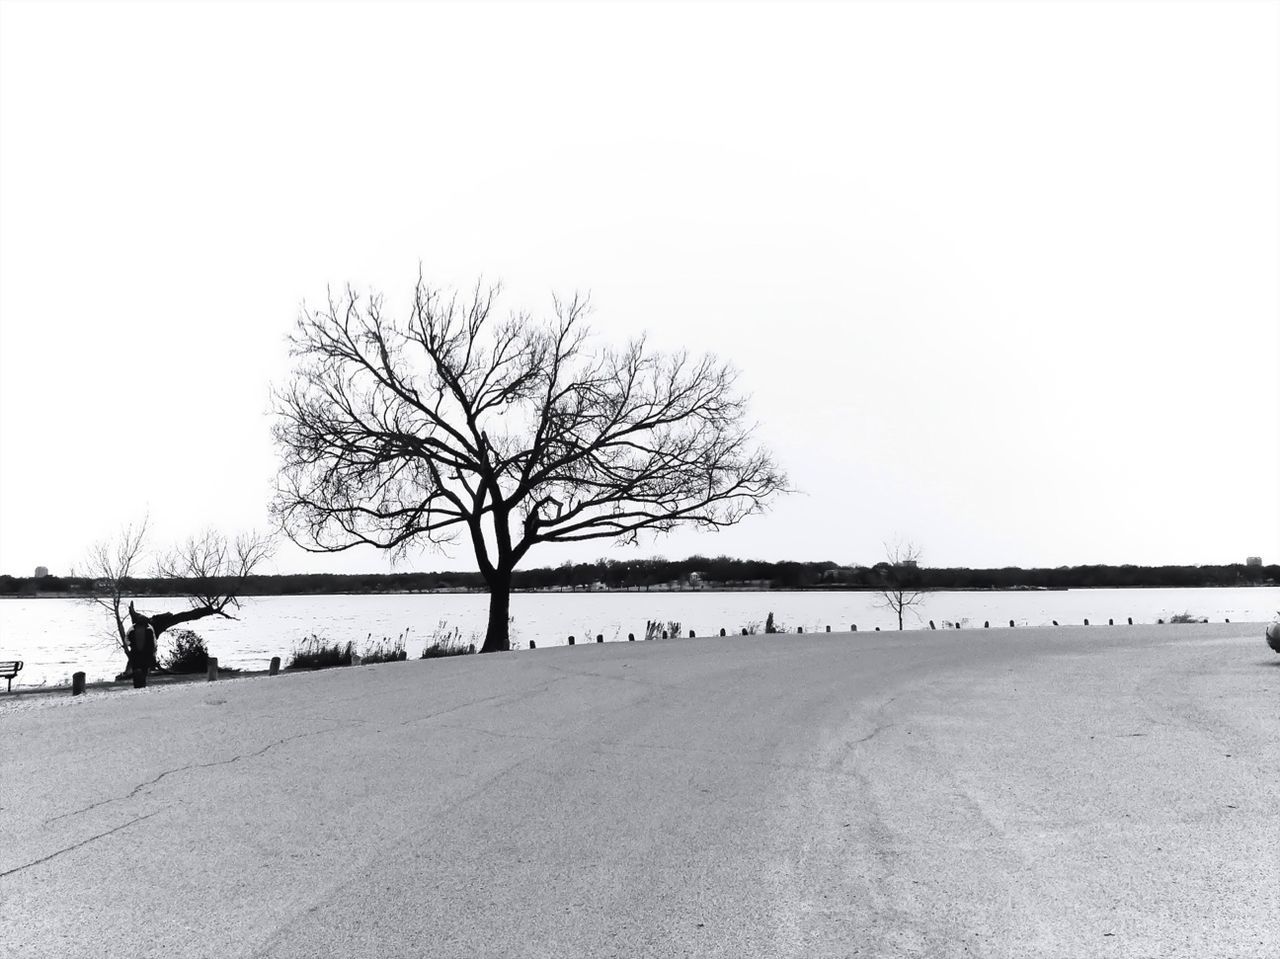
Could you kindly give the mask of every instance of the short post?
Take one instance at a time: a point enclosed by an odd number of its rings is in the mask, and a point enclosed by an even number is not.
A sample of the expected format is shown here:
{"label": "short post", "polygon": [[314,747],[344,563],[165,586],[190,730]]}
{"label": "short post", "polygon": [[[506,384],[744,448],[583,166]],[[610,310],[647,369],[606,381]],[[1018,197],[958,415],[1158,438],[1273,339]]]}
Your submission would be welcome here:
{"label": "short post", "polygon": [[719,635],[724,638],[727,634],[725,628],[721,627]]}
{"label": "short post", "polygon": [[1110,626],[1114,626],[1114,619],[1109,617],[1108,621],[1108,625]]}
{"label": "short post", "polygon": [[875,629],[875,631],[880,631],[880,627],[878,626],[876,626]]}
{"label": "short post", "polygon": [[530,639],[529,646],[529,650],[536,650],[536,641]]}
{"label": "short post", "polygon": [[476,647],[474,643],[468,643],[468,654],[476,654]]}
{"label": "short post", "polygon": [[1127,621],[1129,626],[1133,626],[1133,621],[1132,617],[1128,617]]}
{"label": "short post", "polygon": [[629,633],[628,636],[628,640],[629,642],[633,642],[635,641],[635,637],[634,633]]}
{"label": "short post", "polygon": [[86,679],[86,675],[84,671],[74,672],[72,679],[72,695],[77,696],[85,693]]}
{"label": "short post", "polygon": [[1090,625],[1088,617],[1083,620],[1083,625],[1088,626]]}
{"label": "short post", "polygon": [[748,635],[748,631],[744,626],[741,630],[741,635],[745,636]]}
{"label": "short post", "polygon": [[803,626],[798,626],[797,629],[797,633],[801,635],[804,631],[804,630]]}
{"label": "short post", "polygon": [[694,630],[690,628],[689,633],[689,638],[695,638],[696,635]]}
{"label": "short post", "polygon": [[598,634],[596,638],[596,642],[599,643],[603,643],[603,636],[602,634]]}
{"label": "short post", "polygon": [[1224,622],[1229,624],[1231,619],[1227,618],[1223,620],[1225,621]]}
{"label": "short post", "polygon": [[218,662],[217,657],[209,656],[207,659],[207,678],[210,682],[218,680]]}
{"label": "short post", "polygon": [[269,669],[269,675],[274,676],[278,674],[280,669],[281,661],[279,655],[271,658]]}
{"label": "short post", "polygon": [[668,633],[668,631],[664,630],[663,629],[661,638],[663,639],[667,639],[669,638]]}
{"label": "short post", "polygon": [[1053,620],[1052,623],[1053,626],[1058,626],[1059,624],[1057,620]]}
{"label": "short post", "polygon": [[989,628],[989,621],[984,621],[983,628]]}
{"label": "short post", "polygon": [[568,638],[568,645],[572,646],[575,645],[575,638],[572,634]]}
{"label": "short post", "polygon": [[858,630],[857,625],[858,624],[855,623],[851,624],[850,632],[857,632]]}
{"label": "short post", "polygon": [[929,620],[929,626],[931,630],[937,629],[933,620]]}
{"label": "short post", "polygon": [[1009,627],[1011,628],[1015,627],[1015,621],[1011,619],[1009,622]]}
{"label": "short post", "polygon": [[828,625],[825,628],[825,632],[830,633],[831,631],[831,627],[832,626]]}

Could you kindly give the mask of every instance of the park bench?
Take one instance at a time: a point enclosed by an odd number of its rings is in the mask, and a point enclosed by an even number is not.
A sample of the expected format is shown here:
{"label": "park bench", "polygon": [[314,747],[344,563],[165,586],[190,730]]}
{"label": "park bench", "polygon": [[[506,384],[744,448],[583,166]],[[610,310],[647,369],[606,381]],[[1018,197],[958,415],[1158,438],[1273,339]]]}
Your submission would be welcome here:
{"label": "park bench", "polygon": [[8,691],[11,691],[12,681],[24,665],[22,661],[0,661],[0,678],[4,678],[8,680]]}

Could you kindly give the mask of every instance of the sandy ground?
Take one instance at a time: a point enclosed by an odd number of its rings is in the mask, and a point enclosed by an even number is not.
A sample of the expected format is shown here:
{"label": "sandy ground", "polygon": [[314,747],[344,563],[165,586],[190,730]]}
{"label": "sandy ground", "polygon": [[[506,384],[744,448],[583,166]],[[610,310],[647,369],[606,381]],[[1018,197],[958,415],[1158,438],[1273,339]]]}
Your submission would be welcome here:
{"label": "sandy ground", "polygon": [[827,956],[1247,957],[1280,955],[1280,658],[1265,646],[1262,626],[1234,624],[803,635],[604,644],[53,698],[0,703],[0,954],[16,956],[388,957]]}

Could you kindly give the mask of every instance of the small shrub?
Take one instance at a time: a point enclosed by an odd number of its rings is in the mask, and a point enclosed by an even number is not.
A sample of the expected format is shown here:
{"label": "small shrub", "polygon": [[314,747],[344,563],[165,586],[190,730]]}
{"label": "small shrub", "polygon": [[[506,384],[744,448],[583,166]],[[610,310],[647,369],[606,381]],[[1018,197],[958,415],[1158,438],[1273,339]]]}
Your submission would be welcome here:
{"label": "small shrub", "polygon": [[431,638],[419,658],[426,659],[462,655],[474,653],[475,647],[474,643],[468,645],[462,641],[461,630],[457,627],[450,629],[445,621],[441,620],[433,632]]}
{"label": "small shrub", "polygon": [[438,642],[430,644],[424,648],[420,658],[426,659],[473,654],[475,650],[475,644],[464,645],[459,639],[456,643],[444,643]]}
{"label": "small shrub", "polygon": [[744,628],[745,628],[747,635],[757,635],[760,631],[761,625],[759,621],[749,621]]}
{"label": "small shrub", "polygon": [[208,650],[204,640],[195,631],[179,629],[168,632],[171,644],[170,649],[160,666],[173,674],[189,674],[206,672],[208,664]]}
{"label": "small shrub", "polygon": [[1183,613],[1172,615],[1169,620],[1170,623],[1208,623],[1207,618],[1197,616],[1185,611]]}
{"label": "small shrub", "polygon": [[378,642],[367,645],[361,654],[362,663],[367,664],[404,661],[407,657],[405,646],[405,633],[403,633],[393,641],[385,637]]}
{"label": "small shrub", "polygon": [[320,669],[350,666],[355,652],[353,643],[349,641],[345,644],[329,642],[313,634],[309,638],[305,639],[295,647],[291,654],[287,669]]}
{"label": "small shrub", "polygon": [[654,640],[662,638],[665,632],[667,638],[678,638],[681,634],[681,621],[665,621],[655,620],[646,622],[645,640]]}

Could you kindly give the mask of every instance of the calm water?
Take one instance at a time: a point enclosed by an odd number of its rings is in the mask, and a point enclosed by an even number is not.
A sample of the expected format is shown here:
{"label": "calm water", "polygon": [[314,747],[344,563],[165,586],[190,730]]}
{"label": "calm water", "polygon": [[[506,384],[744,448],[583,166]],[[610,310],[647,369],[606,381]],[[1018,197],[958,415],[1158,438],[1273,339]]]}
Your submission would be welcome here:
{"label": "calm water", "polygon": [[[769,611],[792,631],[802,625],[806,632],[847,629],[855,622],[860,630],[895,628],[897,620],[869,592],[718,592],[552,593],[517,594],[512,597],[513,639],[520,647],[564,644],[571,633],[581,642],[602,633],[606,641],[625,641],[630,631],[643,638],[646,620],[679,621],[686,636],[690,628],[700,635],[737,632],[752,622],[762,625]],[[246,601],[236,621],[210,618],[191,624],[223,665],[263,670],[275,654],[286,660],[294,644],[311,634],[364,646],[367,638],[395,637],[406,630],[409,656],[417,656],[442,622],[480,643],[487,616],[487,597],[481,594],[402,594],[251,598]],[[1280,606],[1280,587],[1190,589],[1110,589],[1040,591],[934,592],[908,621],[907,628],[928,628],[928,620],[958,622],[965,627],[1006,626],[1011,618],[1020,626],[1081,624],[1086,617],[1095,626],[1132,617],[1136,623],[1148,623],[1186,611],[1215,621],[1252,622],[1272,620]],[[69,683],[71,673],[83,669],[91,680],[109,678],[123,668],[122,656],[112,643],[108,621],[100,609],[75,600],[20,599],[0,601],[0,660],[21,659],[26,664],[14,686]]]}

